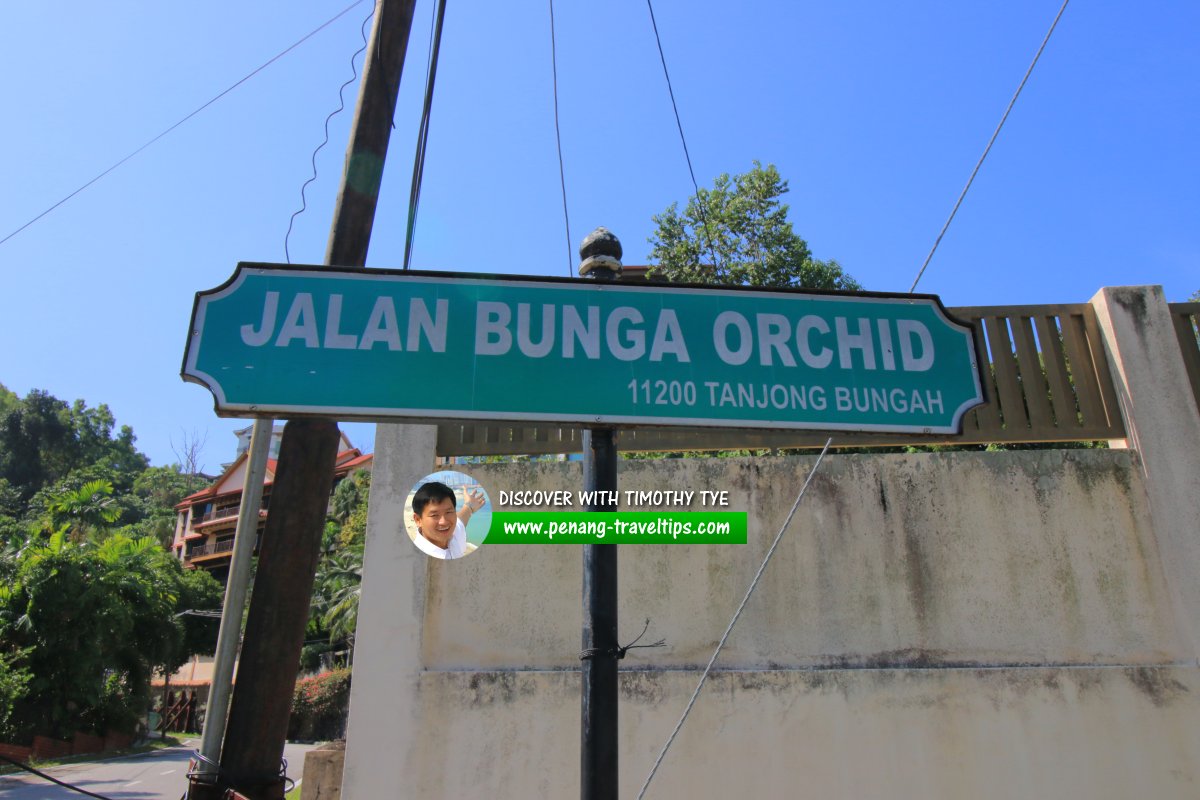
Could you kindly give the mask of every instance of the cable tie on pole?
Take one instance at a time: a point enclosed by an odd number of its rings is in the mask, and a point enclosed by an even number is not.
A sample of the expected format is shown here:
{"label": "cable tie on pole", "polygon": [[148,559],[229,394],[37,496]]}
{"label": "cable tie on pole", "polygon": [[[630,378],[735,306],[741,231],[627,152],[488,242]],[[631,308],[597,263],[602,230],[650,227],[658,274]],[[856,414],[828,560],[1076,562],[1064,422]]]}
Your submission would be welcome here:
{"label": "cable tie on pole", "polygon": [[641,645],[637,644],[646,633],[650,622],[648,617],[642,632],[630,644],[606,649],[588,648],[582,651],[579,656],[580,660],[587,660],[606,655],[612,656],[619,660],[624,658],[628,650],[638,648],[655,648],[665,646],[666,642],[665,638],[653,643]]}

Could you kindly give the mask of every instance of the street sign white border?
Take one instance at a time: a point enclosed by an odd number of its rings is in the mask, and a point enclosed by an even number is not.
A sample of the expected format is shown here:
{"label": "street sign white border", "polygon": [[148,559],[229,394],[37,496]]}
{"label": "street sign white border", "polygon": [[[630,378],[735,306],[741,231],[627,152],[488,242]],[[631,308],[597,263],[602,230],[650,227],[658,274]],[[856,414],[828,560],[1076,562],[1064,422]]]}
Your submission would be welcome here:
{"label": "street sign white border", "polygon": [[[365,270],[299,265],[282,265],[241,262],[229,280],[214,289],[196,293],[181,378],[206,387],[214,396],[217,416],[281,418],[316,416],[349,421],[390,422],[454,421],[473,422],[512,422],[672,428],[723,428],[747,430],[803,430],[927,434],[958,434],[965,412],[985,402],[972,326],[949,315],[937,295],[864,292],[831,292],[802,289],[763,289],[756,287],[718,287],[690,284],[600,282],[586,279],[423,271]],[[308,405],[264,405],[227,402],[218,380],[195,365],[201,346],[207,304],[233,294],[251,274],[284,274],[317,279],[360,280],[375,282],[417,282],[480,286],[515,286],[535,284],[573,291],[634,293],[651,290],[658,294],[694,294],[698,292],[732,296],[761,295],[775,298],[793,293],[818,302],[848,301],[931,306],[944,323],[964,336],[970,356],[975,394],[956,409],[949,426],[881,425],[757,419],[747,420],[649,417],[625,415],[594,415],[555,413],[447,411],[386,407],[355,407]]]}

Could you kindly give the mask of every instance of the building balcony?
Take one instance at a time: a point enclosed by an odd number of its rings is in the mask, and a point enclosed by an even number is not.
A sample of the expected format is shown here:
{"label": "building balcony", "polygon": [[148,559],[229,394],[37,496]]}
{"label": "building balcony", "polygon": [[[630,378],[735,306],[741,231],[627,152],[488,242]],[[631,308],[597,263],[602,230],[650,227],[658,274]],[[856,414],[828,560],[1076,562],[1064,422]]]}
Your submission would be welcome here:
{"label": "building balcony", "polygon": [[[239,508],[234,507],[229,509],[221,509],[204,514],[197,520],[193,520],[192,531],[210,530],[215,528],[235,525],[237,520]],[[266,509],[259,509],[259,520],[266,518],[267,513]]]}
{"label": "building balcony", "polygon": [[229,540],[199,546],[192,549],[189,553],[185,554],[185,558],[191,561],[196,561],[219,556],[227,556],[232,552],[234,541]]}
{"label": "building balcony", "polygon": [[[234,539],[227,540],[198,546],[186,553],[184,557],[186,562],[195,562],[211,560],[221,557],[230,557],[234,546]],[[257,554],[261,540],[261,533],[255,540],[254,554]]]}

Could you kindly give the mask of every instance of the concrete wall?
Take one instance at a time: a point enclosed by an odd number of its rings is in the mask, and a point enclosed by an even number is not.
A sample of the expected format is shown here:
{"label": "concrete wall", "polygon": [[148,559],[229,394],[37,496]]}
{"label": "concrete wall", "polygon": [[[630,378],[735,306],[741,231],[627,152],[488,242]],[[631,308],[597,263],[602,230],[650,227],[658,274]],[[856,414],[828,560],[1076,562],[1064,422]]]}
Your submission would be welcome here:
{"label": "concrete wall", "polygon": [[[1171,464],[1180,448],[1200,452],[1200,439],[1158,437],[1153,396],[1133,391],[1140,417],[1130,428],[1154,448],[827,457],[647,797],[980,797],[1193,798],[1200,795],[1200,674],[1194,642],[1196,620],[1195,579],[1195,479],[1183,475],[1156,487],[1147,475],[1147,462]],[[383,797],[573,797],[579,792],[579,681],[581,553],[575,546],[487,546],[459,562],[428,561],[410,545],[399,524],[404,495],[433,459],[429,429],[380,426],[343,793],[348,800]],[[630,641],[650,618],[649,640],[666,637],[667,647],[630,651],[621,673],[620,794],[635,796],[814,462],[808,457],[622,462],[621,489],[726,489],[733,509],[749,512],[749,543],[741,546],[622,546],[620,582],[621,640]],[[490,493],[516,488],[575,489],[582,485],[578,464],[485,465],[469,469]],[[1108,324],[1115,375],[1123,375],[1119,330]]]}

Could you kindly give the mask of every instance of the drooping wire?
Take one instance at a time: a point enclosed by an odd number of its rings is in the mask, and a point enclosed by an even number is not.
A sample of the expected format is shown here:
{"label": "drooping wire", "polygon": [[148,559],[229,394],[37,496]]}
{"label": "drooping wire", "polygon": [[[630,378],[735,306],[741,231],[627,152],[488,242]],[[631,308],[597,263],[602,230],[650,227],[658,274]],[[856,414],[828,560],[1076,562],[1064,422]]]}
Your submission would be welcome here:
{"label": "drooping wire", "polygon": [[552,69],[555,129],[563,207],[567,252],[567,269],[569,278],[575,276],[573,252],[573,240],[570,230],[564,164],[562,152],[559,116],[559,108],[557,78],[557,63],[554,6],[553,0],[549,0],[551,45],[552,53]]}
{"label": "drooping wire", "polygon": [[89,791],[55,778],[44,772],[38,770],[29,765],[0,754],[0,759],[23,770],[27,771],[39,777],[65,788],[99,800],[112,800],[112,798]]}
{"label": "drooping wire", "polygon": [[427,63],[426,84],[415,154],[409,204],[403,265],[403,270],[408,270],[410,266],[421,187],[429,134],[432,103],[446,4],[445,0],[438,0],[436,7],[436,18],[434,24]]}
{"label": "drooping wire", "polygon": [[0,240],[2,245],[70,200],[146,149],[249,80],[330,25],[366,0],[357,0],[295,42],[167,128],[109,167],[16,229]]}
{"label": "drooping wire", "polygon": [[923,275],[947,230],[994,143],[1048,42],[1070,0],[1064,0],[1059,10],[1007,107],[1001,119],[958,198],[948,218],[944,224],[910,288],[909,293],[913,292]]}
{"label": "drooping wire", "polygon": [[316,160],[318,153],[329,143],[329,122],[345,108],[343,93],[344,89],[356,82],[358,78],[355,60],[367,49],[367,38],[366,29],[375,12],[375,5],[372,3],[372,9],[360,27],[362,46],[351,56],[350,63],[353,75],[339,87],[338,95],[339,99],[339,106],[327,115],[324,124],[324,139],[314,150],[311,156],[311,176],[303,183],[300,191],[301,201],[301,207],[291,215],[285,237],[284,246],[286,263],[291,264],[289,243],[295,220],[300,215],[307,209],[306,190],[308,186],[317,180],[318,174]]}
{"label": "drooping wire", "polygon": [[705,233],[705,237],[713,264],[714,271],[719,268],[713,244],[703,200],[695,175],[672,86],[651,0],[647,0],[648,7],[658,50],[668,88],[670,98],[689,172],[695,192],[697,207]]}
{"label": "drooping wire", "polygon": [[788,515],[773,541],[746,593],[712,655],[682,715],[651,769],[637,796],[638,800],[642,799],[671,745],[675,739],[696,701],[702,688],[708,677],[715,662],[778,546],[784,533],[789,526],[802,500],[833,440],[829,438],[809,473]]}

